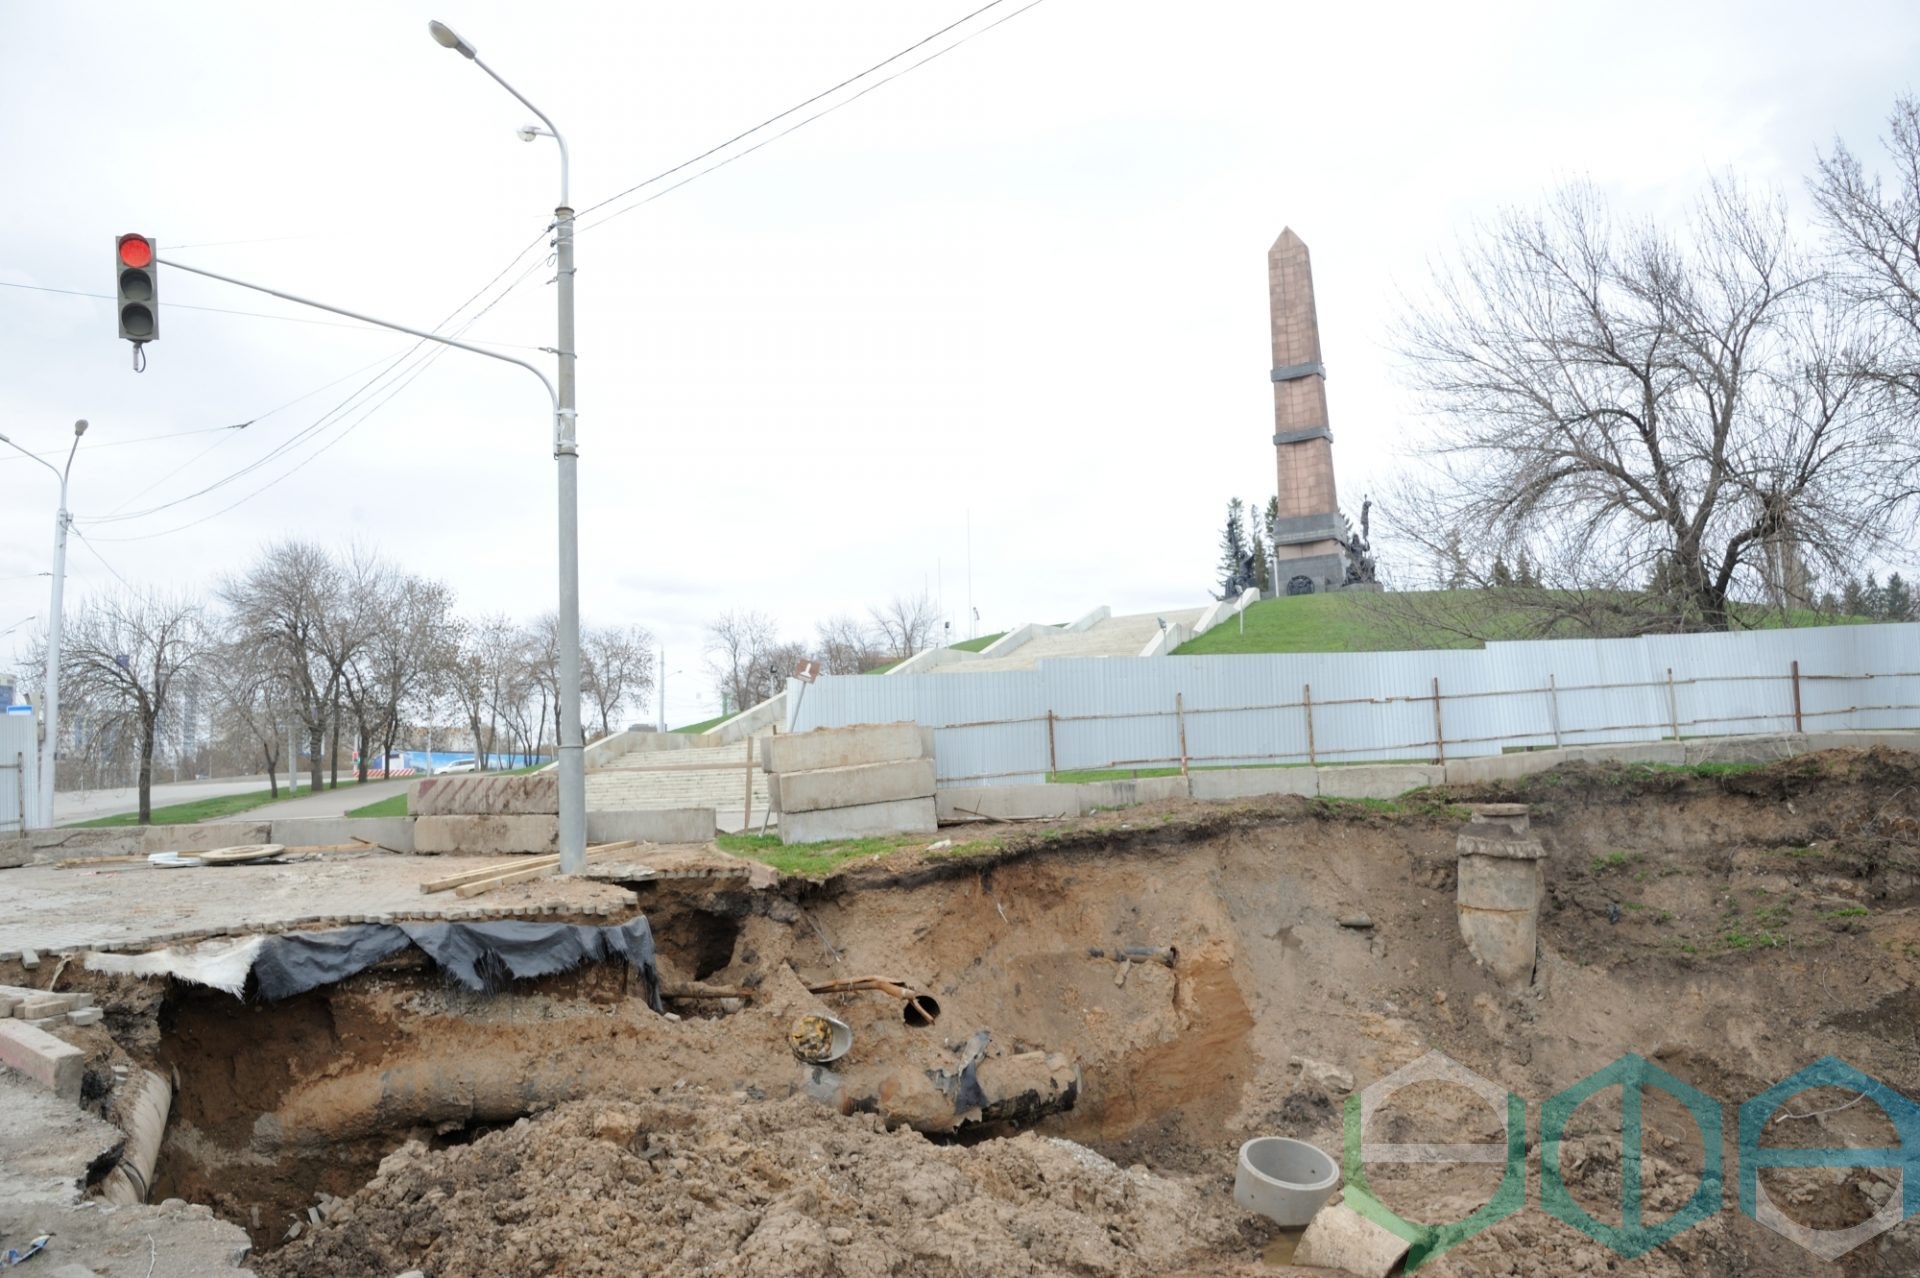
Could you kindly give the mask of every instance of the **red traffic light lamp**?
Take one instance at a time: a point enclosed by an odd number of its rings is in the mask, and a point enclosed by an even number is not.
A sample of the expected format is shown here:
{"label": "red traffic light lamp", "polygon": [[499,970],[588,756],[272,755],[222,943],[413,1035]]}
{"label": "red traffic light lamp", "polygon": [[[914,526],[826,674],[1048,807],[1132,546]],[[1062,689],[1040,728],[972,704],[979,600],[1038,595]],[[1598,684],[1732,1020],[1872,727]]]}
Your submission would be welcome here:
{"label": "red traffic light lamp", "polygon": [[150,238],[136,233],[117,236],[116,248],[117,293],[119,336],[137,344],[157,339],[157,281],[154,246]]}

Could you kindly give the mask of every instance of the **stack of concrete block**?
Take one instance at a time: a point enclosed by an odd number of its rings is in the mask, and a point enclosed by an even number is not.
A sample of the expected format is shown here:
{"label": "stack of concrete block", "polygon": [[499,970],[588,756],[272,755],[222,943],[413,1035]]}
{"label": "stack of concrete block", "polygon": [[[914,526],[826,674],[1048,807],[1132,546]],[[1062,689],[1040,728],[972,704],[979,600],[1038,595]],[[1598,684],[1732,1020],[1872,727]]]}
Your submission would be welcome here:
{"label": "stack of concrete block", "polygon": [[769,799],[778,817],[782,843],[792,844],[937,831],[932,731],[911,722],[817,730],[769,737],[762,742],[762,766],[769,775]]}
{"label": "stack of concrete block", "polygon": [[101,1019],[102,1013],[94,1006],[91,994],[43,991],[30,988],[0,985],[0,1020],[15,1020],[40,1029],[68,1023],[80,1025],[92,1024]]}
{"label": "stack of concrete block", "polygon": [[[556,772],[510,776],[458,776],[421,779],[409,789],[408,810],[414,818],[412,851],[424,854],[552,854],[558,850],[558,789]],[[707,842],[715,836],[714,813],[710,807],[649,811],[588,811],[587,836],[589,843],[629,840],[660,843]]]}

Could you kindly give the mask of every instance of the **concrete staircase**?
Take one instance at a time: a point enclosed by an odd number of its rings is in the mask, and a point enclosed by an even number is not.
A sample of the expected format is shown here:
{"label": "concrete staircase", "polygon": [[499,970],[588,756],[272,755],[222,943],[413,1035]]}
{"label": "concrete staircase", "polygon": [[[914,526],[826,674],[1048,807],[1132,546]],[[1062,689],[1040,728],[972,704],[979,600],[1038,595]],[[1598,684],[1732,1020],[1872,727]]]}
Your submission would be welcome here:
{"label": "concrete staircase", "polygon": [[[737,832],[747,823],[748,741],[731,744],[666,751],[636,751],[618,756],[585,776],[588,810],[646,811],[690,807],[713,807],[720,830]],[[759,745],[753,746],[751,826],[757,831],[768,809],[767,778],[759,763]]]}
{"label": "concrete staircase", "polygon": [[1169,627],[1180,625],[1190,629],[1208,609],[1192,608],[1101,619],[1081,631],[1039,628],[1025,641],[1004,656],[984,656],[977,660],[938,665],[929,672],[941,674],[965,674],[1034,669],[1041,660],[1075,657],[1137,657],[1159,630],[1162,619]]}

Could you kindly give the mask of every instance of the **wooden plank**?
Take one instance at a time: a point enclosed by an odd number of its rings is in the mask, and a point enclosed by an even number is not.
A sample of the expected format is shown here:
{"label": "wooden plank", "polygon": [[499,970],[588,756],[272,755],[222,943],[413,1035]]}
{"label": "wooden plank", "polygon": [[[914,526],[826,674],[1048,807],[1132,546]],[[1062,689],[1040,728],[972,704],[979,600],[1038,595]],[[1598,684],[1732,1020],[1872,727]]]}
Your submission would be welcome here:
{"label": "wooden plank", "polygon": [[536,865],[550,867],[559,865],[558,854],[532,857],[523,857],[507,862],[499,862],[473,870],[463,872],[424,882],[419,886],[423,893],[436,893]]}
{"label": "wooden plank", "polygon": [[[467,898],[486,893],[497,887],[525,881],[542,876],[558,868],[560,858],[554,857],[550,863],[516,869],[509,872],[460,884],[453,889],[458,897]],[[600,845],[587,849],[587,862],[603,861],[613,853],[638,846],[637,841],[629,840],[620,842]]]}

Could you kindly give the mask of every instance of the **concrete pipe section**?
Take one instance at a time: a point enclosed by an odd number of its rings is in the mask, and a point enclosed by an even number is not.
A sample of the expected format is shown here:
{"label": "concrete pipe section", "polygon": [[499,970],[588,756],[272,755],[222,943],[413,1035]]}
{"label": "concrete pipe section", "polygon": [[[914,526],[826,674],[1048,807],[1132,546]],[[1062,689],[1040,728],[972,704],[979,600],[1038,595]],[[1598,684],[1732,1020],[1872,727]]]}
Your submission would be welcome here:
{"label": "concrete pipe section", "polygon": [[1340,1168],[1330,1156],[1308,1143],[1281,1137],[1260,1137],[1249,1140],[1240,1147],[1234,1194],[1236,1203],[1289,1229],[1307,1225],[1340,1183]]}
{"label": "concrete pipe section", "polygon": [[1508,987],[1530,983],[1536,962],[1539,903],[1543,893],[1542,846],[1529,832],[1526,804],[1486,804],[1475,806],[1470,822],[1457,837],[1457,911],[1460,931],[1471,953]]}

